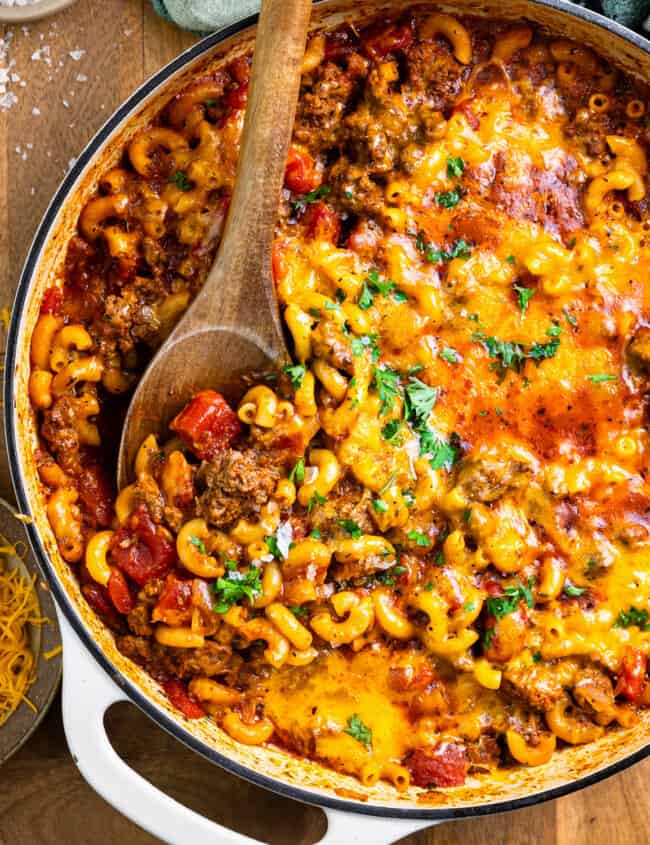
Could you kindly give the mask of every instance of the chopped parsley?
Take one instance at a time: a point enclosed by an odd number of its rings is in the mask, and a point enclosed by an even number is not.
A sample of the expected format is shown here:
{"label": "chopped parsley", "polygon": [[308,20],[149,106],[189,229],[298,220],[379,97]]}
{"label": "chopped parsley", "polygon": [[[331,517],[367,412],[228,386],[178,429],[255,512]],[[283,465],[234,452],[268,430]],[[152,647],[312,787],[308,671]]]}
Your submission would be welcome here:
{"label": "chopped parsley", "polygon": [[455,207],[461,199],[463,194],[461,189],[458,186],[457,189],[434,193],[434,197],[437,203],[444,208],[451,209]]}
{"label": "chopped parsley", "polygon": [[[502,377],[507,369],[511,369],[518,373],[521,372],[526,360],[533,360],[537,363],[555,356],[560,344],[560,338],[554,335],[551,340],[545,343],[535,342],[529,345],[519,342],[505,341],[492,336],[488,336],[481,332],[472,333],[472,340],[482,343],[489,356],[496,359],[491,368],[497,370]],[[560,327],[554,326],[547,331],[553,332]]]}
{"label": "chopped parsley", "polygon": [[301,606],[289,606],[288,608],[295,616],[299,617],[304,616],[308,614],[308,609]]}
{"label": "chopped parsley", "polygon": [[321,540],[322,536],[318,527],[316,527],[310,532],[309,536],[317,540]]}
{"label": "chopped parsley", "polygon": [[294,465],[289,476],[290,481],[296,481],[299,483],[303,483],[305,476],[305,466],[303,458],[299,458]]}
{"label": "chopped parsley", "polygon": [[537,663],[541,662],[542,658],[542,655],[540,651],[537,651],[533,653],[532,657],[533,663]]}
{"label": "chopped parsley", "polygon": [[362,285],[360,293],[357,302],[358,307],[364,310],[370,309],[374,301],[374,297],[368,285],[367,281],[364,281]]}
{"label": "chopped parsley", "polygon": [[295,214],[302,214],[306,209],[307,204],[314,203],[331,192],[330,186],[326,185],[322,185],[299,198],[293,205],[293,210]]}
{"label": "chopped parsley", "polygon": [[384,494],[394,483],[396,477],[396,473],[392,473],[387,481],[382,488],[378,491],[380,496]]}
{"label": "chopped parsley", "polygon": [[434,433],[431,429],[420,430],[420,454],[424,456],[429,456],[429,462],[433,470],[445,469],[450,471],[457,458],[457,451],[451,443],[444,440]]}
{"label": "chopped parsley", "polygon": [[515,584],[506,585],[503,591],[505,595],[497,597],[491,597],[486,600],[486,609],[489,615],[494,616],[497,620],[510,613],[514,612],[518,607],[521,600],[525,600],[526,604],[532,608],[534,605],[534,600],[531,589],[534,580],[531,578],[526,586],[519,578]]}
{"label": "chopped parsley", "polygon": [[373,508],[376,513],[386,513],[388,510],[388,504],[380,499],[373,499],[372,504]]}
{"label": "chopped parsley", "polygon": [[356,522],[352,520],[345,519],[337,521],[339,526],[340,526],[351,536],[355,538],[360,538],[363,532]]}
{"label": "chopped parsley", "polygon": [[412,530],[407,533],[407,538],[418,546],[423,547],[430,547],[432,544],[431,540],[424,534],[415,530]]}
{"label": "chopped parsley", "polygon": [[393,445],[401,445],[402,440],[400,432],[402,423],[399,418],[395,418],[384,425],[381,430],[382,438]]}
{"label": "chopped parsley", "polygon": [[374,378],[374,384],[379,396],[381,403],[381,414],[385,414],[388,410],[393,410],[394,404],[394,400],[399,394],[399,373],[391,368],[385,366],[385,368],[373,366]]}
{"label": "chopped parsley", "polygon": [[450,178],[459,178],[463,175],[465,164],[461,157],[455,157],[447,156],[447,176]]}
{"label": "chopped parsley", "polygon": [[180,190],[185,191],[189,191],[192,187],[192,183],[187,177],[185,173],[181,171],[176,171],[173,175],[169,177],[168,181],[176,186]]}
{"label": "chopped parsley", "polygon": [[262,587],[260,579],[260,570],[252,565],[247,573],[243,573],[237,570],[229,570],[213,584],[212,589],[217,599],[213,609],[218,613],[225,613],[240,600],[245,599],[252,605],[256,598],[262,594]]}
{"label": "chopped parsley", "polygon": [[565,246],[569,249],[573,249],[575,246],[577,242],[577,238],[575,237],[571,237]]}
{"label": "chopped parsley", "polygon": [[366,349],[370,352],[372,360],[375,361],[380,357],[380,351],[377,344],[378,334],[372,333],[361,337],[354,337],[350,339],[350,344],[353,356],[357,357],[361,356]]}
{"label": "chopped parsley", "polygon": [[361,719],[359,715],[355,713],[347,721],[347,727],[344,731],[364,746],[369,752],[372,747],[372,731]]}
{"label": "chopped parsley", "polygon": [[489,649],[495,634],[494,628],[490,628],[485,630],[483,637],[483,644],[485,649]]}
{"label": "chopped parsley", "polygon": [[506,262],[512,265],[514,265],[516,262],[515,256],[514,255],[510,255],[505,258]]}
{"label": "chopped parsley", "polygon": [[300,388],[304,377],[306,373],[306,369],[304,365],[297,364],[299,365],[288,365],[283,368],[283,370],[289,377],[294,388]]}
{"label": "chopped parsley", "polygon": [[395,579],[408,571],[407,567],[400,565],[395,565],[389,569],[375,575],[374,580],[385,586],[394,586],[395,582]]}
{"label": "chopped parsley", "polygon": [[273,557],[279,560],[283,559],[285,557],[279,547],[278,542],[275,536],[264,536],[264,542],[269,550]]}
{"label": "chopped parsley", "polygon": [[466,508],[463,513],[463,520],[467,523],[469,523],[471,519],[472,512],[471,508]]}
{"label": "chopped parsley", "polygon": [[617,376],[612,374],[606,374],[600,373],[598,374],[592,374],[585,376],[588,380],[595,384],[604,382],[615,381],[617,380]]}
{"label": "chopped parsley", "polygon": [[569,597],[577,597],[582,595],[586,590],[586,588],[577,586],[569,582],[566,582],[563,588],[563,593]]}
{"label": "chopped parsley", "polygon": [[453,244],[449,250],[440,250],[434,249],[432,244],[427,245],[425,253],[426,260],[430,263],[437,264],[445,261],[449,261],[457,258],[466,259],[471,256],[471,246],[463,239],[459,239]]}
{"label": "chopped parsley", "polygon": [[410,489],[402,490],[402,496],[408,508],[415,506],[415,499],[414,492]]}
{"label": "chopped parsley", "polygon": [[204,556],[207,552],[204,542],[200,538],[196,536],[189,536],[189,542],[198,549]]}
{"label": "chopped parsley", "polygon": [[318,504],[323,504],[327,502],[327,498],[321,495],[316,491],[315,491],[308,501],[308,513],[311,513],[312,509]]}
{"label": "chopped parsley", "polygon": [[429,416],[436,402],[439,390],[426,384],[417,378],[412,376],[407,387],[405,389],[405,408],[407,419],[416,427],[426,425]]}
{"label": "chopped parsley", "polygon": [[454,348],[450,347],[445,347],[439,354],[440,358],[448,363],[453,364],[459,361],[458,353]]}
{"label": "chopped parsley", "polygon": [[514,289],[518,295],[518,301],[519,307],[522,313],[526,313],[530,299],[534,296],[537,291],[535,288],[527,288],[515,284]]}
{"label": "chopped parsley", "polygon": [[614,624],[617,628],[637,626],[643,631],[650,631],[650,623],[648,617],[648,611],[644,609],[639,609],[632,606],[628,611],[620,611]]}
{"label": "chopped parsley", "polygon": [[217,105],[218,101],[217,99],[210,98],[203,101],[205,105],[209,106],[213,106]]}

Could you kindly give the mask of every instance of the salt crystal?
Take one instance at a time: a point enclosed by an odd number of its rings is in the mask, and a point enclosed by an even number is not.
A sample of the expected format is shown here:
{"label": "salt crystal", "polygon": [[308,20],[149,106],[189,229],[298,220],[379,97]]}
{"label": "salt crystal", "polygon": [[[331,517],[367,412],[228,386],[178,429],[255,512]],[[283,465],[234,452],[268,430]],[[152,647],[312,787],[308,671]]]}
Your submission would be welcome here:
{"label": "salt crystal", "polygon": [[69,108],[70,104],[69,103],[66,99],[63,99],[62,102],[65,108]]}
{"label": "salt crystal", "polygon": [[40,116],[41,112],[39,108],[37,107],[33,107],[31,112],[33,116]]}
{"label": "salt crystal", "polygon": [[88,76],[82,73],[80,73],[76,75],[76,81],[77,81],[81,83],[85,82],[88,80]]}
{"label": "salt crystal", "polygon": [[78,61],[85,55],[86,51],[82,49],[76,49],[78,50],[69,51],[68,55],[75,61]]}

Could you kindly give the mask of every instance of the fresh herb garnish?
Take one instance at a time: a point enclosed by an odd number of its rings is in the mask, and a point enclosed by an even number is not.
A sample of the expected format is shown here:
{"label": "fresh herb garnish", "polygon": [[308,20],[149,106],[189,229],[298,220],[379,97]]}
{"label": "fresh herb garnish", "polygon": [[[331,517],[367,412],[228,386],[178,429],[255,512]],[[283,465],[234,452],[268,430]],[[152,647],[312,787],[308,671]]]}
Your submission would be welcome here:
{"label": "fresh herb garnish", "polygon": [[600,374],[592,374],[585,376],[588,380],[595,384],[605,382],[618,380],[616,375],[599,373]]}
{"label": "fresh herb garnish", "polygon": [[225,613],[240,600],[247,599],[251,606],[262,593],[262,587],[260,579],[260,570],[252,565],[247,573],[243,573],[237,570],[229,570],[213,584],[212,589],[217,599],[213,609],[218,613]]}
{"label": "fresh herb garnish", "polygon": [[299,617],[304,616],[308,614],[308,609],[301,606],[288,606],[288,608],[295,616]]}
{"label": "fresh herb garnish", "polygon": [[264,536],[264,542],[272,555],[275,559],[281,560],[285,557],[279,547],[278,542],[275,536]]}
{"label": "fresh herb garnish", "polygon": [[542,658],[542,655],[540,651],[537,651],[533,653],[532,657],[533,663],[537,663],[541,662]]}
{"label": "fresh herb garnish", "polygon": [[305,466],[303,458],[299,458],[294,465],[294,466],[289,475],[289,481],[296,481],[299,483],[303,483],[305,476]]}
{"label": "fresh herb garnish", "polygon": [[374,384],[379,396],[381,403],[380,413],[385,414],[388,410],[393,410],[394,404],[394,400],[399,394],[399,373],[389,367],[381,367],[373,366],[374,380]]}
{"label": "fresh herb garnish", "polygon": [[518,295],[518,301],[519,307],[522,313],[526,313],[530,299],[534,296],[537,291],[535,288],[527,288],[515,284],[514,289]]}
{"label": "fresh herb garnish", "polygon": [[373,499],[372,504],[373,508],[376,513],[386,513],[388,510],[388,504],[380,499]]}
{"label": "fresh herb garnish", "polygon": [[418,546],[423,547],[430,547],[432,543],[428,536],[422,533],[415,530],[412,530],[407,533],[407,538]]}
{"label": "fresh herb garnish", "polygon": [[493,639],[495,634],[494,628],[490,628],[485,630],[483,637],[483,644],[486,650],[490,648]]}
{"label": "fresh herb garnish", "polygon": [[643,631],[650,631],[650,623],[648,617],[648,611],[644,609],[639,609],[632,606],[628,611],[620,611],[614,624],[616,628],[638,626]]}
{"label": "fresh herb garnish", "polygon": [[449,250],[442,250],[434,249],[432,245],[428,243],[425,254],[426,260],[430,263],[437,264],[446,261],[450,261],[456,258],[466,259],[471,256],[471,246],[463,239],[459,239],[453,244]]}
{"label": "fresh herb garnish", "polygon": [[455,157],[447,156],[447,176],[450,178],[460,178],[463,174],[465,165],[463,159],[460,157]]}
{"label": "fresh herb garnish", "polygon": [[196,536],[189,536],[189,542],[198,549],[204,556],[207,552],[204,542],[200,538]]}
{"label": "fresh herb garnish", "polygon": [[361,719],[359,715],[355,713],[346,721],[348,726],[344,731],[364,746],[370,752],[372,745],[372,731]]}
{"label": "fresh herb garnish", "polygon": [[327,502],[327,498],[321,495],[316,491],[315,491],[308,501],[308,513],[311,513],[312,509],[318,504],[323,504]]}
{"label": "fresh herb garnish", "polygon": [[486,600],[486,607],[488,614],[498,619],[516,610],[521,600],[525,600],[526,604],[532,608],[534,605],[534,600],[531,588],[534,582],[531,577],[526,585],[518,578],[515,584],[506,585],[503,590],[504,595],[497,597],[491,597]]}
{"label": "fresh herb garnish", "polygon": [[379,358],[381,353],[377,344],[378,334],[372,332],[371,334],[358,337],[351,338],[350,343],[352,353],[355,358],[361,356],[366,349],[370,352],[372,360],[375,361]]}
{"label": "fresh herb garnish", "polygon": [[181,171],[176,171],[173,175],[169,177],[168,181],[176,186],[180,190],[185,191],[189,191],[192,187],[192,183],[187,177],[185,173]]}
{"label": "fresh herb garnish", "polygon": [[356,522],[348,519],[338,520],[338,525],[342,527],[348,534],[354,538],[360,538],[363,532]]}
{"label": "fresh herb garnish", "polygon": [[405,409],[407,418],[416,428],[426,424],[429,416],[438,396],[438,389],[427,385],[416,377],[411,377],[409,383],[405,389]]}
{"label": "fresh herb garnish", "polygon": [[[529,345],[519,342],[505,341],[492,336],[487,336],[482,332],[472,333],[472,340],[482,343],[490,357],[497,359],[493,368],[503,375],[507,369],[511,369],[520,374],[526,360],[533,360],[537,362],[554,357],[560,345],[560,340],[558,336],[545,343],[535,342]],[[549,331],[559,328],[554,326]]]}
{"label": "fresh herb garnish", "polygon": [[455,189],[441,192],[436,192],[434,195],[436,202],[441,206],[448,209],[454,208],[462,198],[463,193],[459,186]]}
{"label": "fresh herb garnish", "polygon": [[569,582],[566,582],[563,588],[563,592],[569,597],[577,597],[582,595],[586,590],[587,588],[579,587]]}
{"label": "fresh herb garnish", "polygon": [[508,255],[505,260],[510,264],[513,265],[516,263],[516,260],[514,255]]}
{"label": "fresh herb garnish", "polygon": [[385,586],[394,586],[395,582],[395,579],[408,571],[407,567],[400,565],[395,565],[389,569],[375,575],[374,580]]}
{"label": "fresh herb garnish", "polygon": [[318,527],[316,527],[310,532],[309,536],[317,540],[321,540],[322,536],[320,531]]}
{"label": "fresh herb garnish", "polygon": [[364,279],[357,302],[358,307],[364,310],[370,309],[374,301],[374,297],[369,287],[368,283]]}
{"label": "fresh herb garnish", "polygon": [[322,185],[299,198],[293,205],[293,210],[295,214],[302,214],[306,209],[307,204],[314,203],[331,192],[330,186],[326,185]]}
{"label": "fresh herb garnish", "polygon": [[288,375],[294,388],[299,388],[302,384],[303,379],[306,373],[306,369],[304,365],[297,364],[299,365],[288,365],[283,367],[283,371]]}
{"label": "fresh herb garnish", "polygon": [[459,359],[457,351],[451,347],[445,347],[439,354],[440,358],[448,363],[452,364],[457,363]]}
{"label": "fresh herb garnish", "polygon": [[570,325],[575,328],[578,324],[577,318],[569,312],[568,308],[564,305],[563,312],[565,317]]}
{"label": "fresh herb garnish", "polygon": [[395,418],[384,425],[381,430],[382,438],[393,445],[400,445],[402,441],[400,431],[402,423],[400,419]]}
{"label": "fresh herb garnish", "polygon": [[426,430],[422,429],[419,433],[420,439],[420,454],[424,456],[428,456],[431,467],[435,470],[445,469],[450,471],[457,458],[457,450],[448,442],[441,438],[429,428],[427,426]]}

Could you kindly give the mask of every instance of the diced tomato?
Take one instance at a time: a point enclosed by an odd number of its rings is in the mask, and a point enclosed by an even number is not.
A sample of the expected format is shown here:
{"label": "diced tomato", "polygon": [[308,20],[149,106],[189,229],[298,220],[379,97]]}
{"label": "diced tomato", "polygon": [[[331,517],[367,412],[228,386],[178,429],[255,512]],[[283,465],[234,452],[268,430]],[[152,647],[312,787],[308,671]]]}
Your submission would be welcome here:
{"label": "diced tomato", "polygon": [[117,613],[110,599],[109,594],[107,589],[96,583],[87,583],[82,586],[82,592],[88,603],[93,610],[108,627],[115,631],[123,630],[124,624],[122,619]]}
{"label": "diced tomato", "polygon": [[120,614],[126,615],[132,611],[135,605],[135,598],[123,573],[115,567],[113,567],[107,586],[109,596],[113,604]]}
{"label": "diced tomato", "polygon": [[353,229],[347,239],[346,247],[351,250],[362,256],[370,258],[375,253],[381,237],[381,232],[375,223],[371,221],[363,221]]}
{"label": "diced tomato", "polygon": [[240,110],[245,108],[247,101],[249,85],[247,81],[237,87],[226,92],[223,97],[223,102],[228,106],[235,110]]}
{"label": "diced tomato", "polygon": [[40,314],[45,314],[60,315],[63,302],[63,292],[61,288],[54,286],[47,289],[44,294],[40,309]]}
{"label": "diced tomato", "polygon": [[647,666],[647,660],[645,655],[638,648],[628,647],[623,658],[621,670],[615,691],[616,695],[621,695],[631,701],[637,701],[641,694],[644,685]]}
{"label": "diced tomato", "polygon": [[320,241],[326,241],[337,244],[340,234],[340,221],[336,212],[324,203],[319,202],[310,205],[305,215],[305,219],[307,224],[306,235],[308,239]]}
{"label": "diced tomato", "polygon": [[443,742],[433,748],[429,749],[417,749],[413,751],[405,758],[404,763],[411,773],[413,785],[423,787],[445,787],[463,785],[469,766],[466,750],[463,745],[450,742]]}
{"label": "diced tomato", "polygon": [[285,248],[285,244],[281,241],[275,240],[273,244],[272,253],[272,265],[273,277],[276,285],[282,281],[286,276],[288,272],[288,263],[286,259]]}
{"label": "diced tomato", "polygon": [[387,54],[406,49],[413,41],[413,31],[409,23],[397,24],[388,24],[382,23],[370,28],[363,33],[362,40],[363,48],[367,55],[375,59],[383,59]]}
{"label": "diced tomato", "polygon": [[316,166],[315,159],[304,149],[292,144],[289,148],[285,173],[284,182],[287,188],[297,194],[307,194],[320,186],[322,181],[322,175]]}
{"label": "diced tomato", "polygon": [[154,523],[145,505],[139,505],[124,526],[117,530],[111,541],[110,552],[116,564],[132,579],[141,586],[153,577],[161,577],[167,574],[177,559],[174,545]]}
{"label": "diced tomato", "polygon": [[171,572],[167,577],[164,589],[152,613],[152,621],[161,622],[174,627],[182,626],[190,621],[192,613],[193,582],[189,580],[183,581]]}
{"label": "diced tomato", "polygon": [[184,409],[175,417],[170,426],[189,446],[200,459],[209,460],[225,449],[231,446],[242,434],[242,426],[236,414],[230,407],[221,394],[211,390],[205,390],[196,394]]}
{"label": "diced tomato", "polygon": [[110,526],[114,516],[113,501],[115,497],[111,480],[105,470],[97,464],[87,466],[83,469],[77,480],[77,486],[81,502],[86,512],[98,527],[106,527]]}
{"label": "diced tomato", "polygon": [[198,719],[205,716],[205,712],[198,702],[188,691],[185,684],[176,678],[165,681],[162,685],[171,703],[175,707],[189,719]]}
{"label": "diced tomato", "polygon": [[249,82],[251,70],[251,65],[247,56],[242,55],[237,57],[227,66],[227,70],[231,77],[240,85]]}

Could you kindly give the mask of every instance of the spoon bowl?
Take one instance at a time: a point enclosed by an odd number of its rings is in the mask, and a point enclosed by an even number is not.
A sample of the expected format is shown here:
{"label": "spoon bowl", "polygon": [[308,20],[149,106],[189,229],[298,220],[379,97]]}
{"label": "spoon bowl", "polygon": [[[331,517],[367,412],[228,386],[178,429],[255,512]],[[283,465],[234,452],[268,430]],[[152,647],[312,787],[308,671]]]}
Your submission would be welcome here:
{"label": "spoon bowl", "polygon": [[162,432],[171,419],[196,392],[209,387],[223,394],[231,402],[236,402],[244,392],[244,375],[252,376],[285,365],[289,360],[275,296],[271,257],[275,221],[300,84],[300,77],[312,0],[263,0],[256,37],[250,92],[247,105],[235,185],[220,249],[204,284],[189,309],[162,346],[143,375],[131,401],[122,434],[118,463],[118,488],[124,487],[130,479],[135,456],[146,435]]}

